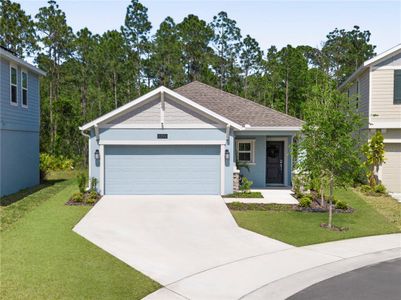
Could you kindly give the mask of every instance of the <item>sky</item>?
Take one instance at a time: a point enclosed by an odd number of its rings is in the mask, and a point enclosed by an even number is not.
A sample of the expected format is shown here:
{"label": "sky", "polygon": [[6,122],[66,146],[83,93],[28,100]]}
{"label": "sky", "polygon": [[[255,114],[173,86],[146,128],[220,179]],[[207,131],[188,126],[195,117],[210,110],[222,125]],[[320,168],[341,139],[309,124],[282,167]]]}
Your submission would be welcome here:
{"label": "sky", "polygon": [[[152,34],[156,31],[160,23],[169,15],[178,23],[189,14],[194,14],[208,22],[221,11],[226,11],[229,17],[236,20],[243,36],[248,34],[257,40],[264,51],[273,45],[280,48],[289,44],[294,46],[301,45],[307,45],[320,48],[327,34],[336,28],[351,30],[354,25],[359,25],[362,30],[368,30],[372,33],[371,42],[377,46],[376,52],[380,53],[393,47],[401,42],[401,0],[389,1],[347,1],[343,0],[331,1],[322,0],[318,1],[277,1],[266,0],[252,1],[238,0],[234,1],[222,0],[218,1],[206,0],[140,0],[148,9],[148,15],[153,27]],[[84,27],[88,27],[91,32],[100,34],[108,30],[119,29],[123,24],[129,0],[58,0],[59,6],[66,14],[68,23],[75,32]],[[17,0],[25,11],[33,16],[37,13],[39,8],[46,5],[48,1],[32,0]]]}

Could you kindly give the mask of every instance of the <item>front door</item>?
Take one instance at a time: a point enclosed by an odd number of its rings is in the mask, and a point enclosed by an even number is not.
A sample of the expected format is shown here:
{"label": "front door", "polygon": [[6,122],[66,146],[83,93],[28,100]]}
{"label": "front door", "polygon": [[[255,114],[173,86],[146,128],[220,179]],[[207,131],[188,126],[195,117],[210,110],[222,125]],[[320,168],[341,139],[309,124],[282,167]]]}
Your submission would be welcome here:
{"label": "front door", "polygon": [[266,144],[266,184],[284,184],[284,141],[267,141]]}

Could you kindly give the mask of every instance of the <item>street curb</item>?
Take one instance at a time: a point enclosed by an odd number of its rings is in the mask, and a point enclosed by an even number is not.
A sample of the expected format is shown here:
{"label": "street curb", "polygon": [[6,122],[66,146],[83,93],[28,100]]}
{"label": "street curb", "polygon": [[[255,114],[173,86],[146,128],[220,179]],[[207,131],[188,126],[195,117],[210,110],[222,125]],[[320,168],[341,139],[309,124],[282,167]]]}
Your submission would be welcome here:
{"label": "street curb", "polygon": [[281,299],[285,299],[310,286],[327,279],[356,269],[401,257],[401,247],[370,253],[340,260],[303,271],[269,283],[240,297],[240,299],[250,299],[254,300],[265,299],[273,299],[277,300]]}

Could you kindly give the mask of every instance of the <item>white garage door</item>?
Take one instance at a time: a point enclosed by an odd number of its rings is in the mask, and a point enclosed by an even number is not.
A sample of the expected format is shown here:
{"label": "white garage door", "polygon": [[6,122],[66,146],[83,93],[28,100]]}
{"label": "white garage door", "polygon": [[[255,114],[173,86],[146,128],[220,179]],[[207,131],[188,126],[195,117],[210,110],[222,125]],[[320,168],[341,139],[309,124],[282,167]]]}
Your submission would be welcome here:
{"label": "white garage door", "polygon": [[383,183],[386,187],[389,192],[401,193],[401,144],[385,144],[385,162],[382,167],[382,179]]}

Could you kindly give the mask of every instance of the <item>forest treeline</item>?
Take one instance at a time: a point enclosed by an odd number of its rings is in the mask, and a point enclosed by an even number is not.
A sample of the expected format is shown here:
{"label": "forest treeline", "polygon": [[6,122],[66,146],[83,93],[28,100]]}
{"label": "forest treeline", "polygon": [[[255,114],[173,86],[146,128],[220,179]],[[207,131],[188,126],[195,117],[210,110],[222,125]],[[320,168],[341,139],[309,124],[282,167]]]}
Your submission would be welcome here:
{"label": "forest treeline", "polygon": [[76,159],[84,158],[87,150],[87,141],[78,131],[79,126],[122,105],[156,87],[162,85],[173,89],[195,79],[297,117],[303,118],[303,108],[312,87],[328,80],[334,85],[341,83],[366,60],[374,56],[375,46],[370,43],[370,32],[355,26],[350,31],[336,28],[324,37],[320,48],[304,45],[296,47],[289,45],[280,49],[273,45],[263,50],[256,40],[248,35],[243,36],[239,27],[224,11],[216,13],[212,20],[203,20],[192,14],[179,21],[167,16],[160,25],[152,31],[152,25],[148,18],[148,9],[137,0],[132,0],[128,6],[120,30],[108,30],[102,34],[93,34],[86,26],[75,33],[68,24],[66,16],[55,1],[51,0],[33,16],[26,14],[20,4],[7,0],[1,0],[0,13],[0,43],[22,58],[33,57],[36,64],[48,74],[41,81],[41,151],[57,155],[62,155]]}

